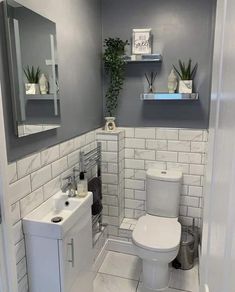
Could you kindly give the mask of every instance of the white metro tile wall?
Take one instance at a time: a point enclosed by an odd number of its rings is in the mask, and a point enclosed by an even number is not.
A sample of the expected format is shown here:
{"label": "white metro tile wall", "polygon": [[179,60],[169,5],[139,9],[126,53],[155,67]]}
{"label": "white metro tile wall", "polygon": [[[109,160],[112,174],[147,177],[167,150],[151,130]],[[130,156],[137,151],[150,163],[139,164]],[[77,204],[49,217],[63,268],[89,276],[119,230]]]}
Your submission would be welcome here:
{"label": "white metro tile wall", "polygon": [[155,167],[159,169],[168,169],[181,170],[183,173],[183,183],[180,204],[180,219],[183,225],[191,225],[194,217],[198,226],[200,225],[203,188],[204,168],[204,160],[207,144],[207,130],[202,130],[160,128],[121,128],[125,133],[125,217],[135,219],[144,214],[145,210],[146,193],[145,174],[146,170],[150,167]]}
{"label": "white metro tile wall", "polygon": [[104,221],[109,223],[109,235],[118,236],[125,239],[130,236],[131,229],[127,231],[118,229],[124,216],[128,218],[137,218],[145,213],[146,190],[145,177],[146,169],[153,166],[162,169],[181,169],[184,174],[184,184],[182,188],[181,205],[180,211],[181,215],[180,219],[183,224],[191,224],[193,217],[200,221],[203,190],[203,177],[206,145],[207,141],[207,131],[203,130],[174,129],[162,128],[122,128],[118,135],[104,134],[96,136],[97,131],[93,131],[29,156],[10,164],[8,168],[12,219],[14,229],[19,287],[21,292],[27,291],[27,276],[25,256],[25,247],[22,229],[22,218],[59,190],[61,185],[61,178],[68,174],[74,166],[78,165],[80,149],[87,151],[94,147],[97,140],[102,141],[103,161],[103,187]]}
{"label": "white metro tile wall", "polygon": [[109,132],[103,131],[97,132],[97,141],[101,142],[102,146],[102,180],[103,202],[103,223],[108,223],[108,232],[109,236],[119,236],[119,227],[124,217],[124,159],[125,155],[124,150],[125,143],[124,142],[124,131],[118,131],[113,132]]}
{"label": "white metro tile wall", "polygon": [[[72,171],[73,166],[78,166],[79,160],[79,154],[81,150],[88,151],[95,147],[95,138],[96,130],[62,143],[36,153],[8,165],[8,181],[10,188],[10,194],[12,221],[15,239],[17,270],[19,286],[19,291],[24,292],[28,291],[27,271],[25,252],[25,245],[22,227],[22,223],[21,219],[53,195],[60,190],[62,178]],[[118,211],[113,208],[109,210],[114,216]],[[114,147],[111,143],[109,147]]]}

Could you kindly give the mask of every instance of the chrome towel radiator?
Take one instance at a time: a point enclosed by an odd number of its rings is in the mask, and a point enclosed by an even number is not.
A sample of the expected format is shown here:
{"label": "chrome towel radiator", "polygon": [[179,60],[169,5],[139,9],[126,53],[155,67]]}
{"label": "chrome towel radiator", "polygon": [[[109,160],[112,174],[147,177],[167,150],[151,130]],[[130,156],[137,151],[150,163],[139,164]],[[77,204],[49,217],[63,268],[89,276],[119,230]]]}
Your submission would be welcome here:
{"label": "chrome towel radiator", "polygon": [[[101,179],[101,164],[102,160],[101,149],[101,142],[98,142],[96,148],[86,153],[83,151],[80,152],[80,172],[84,172],[88,173],[88,172],[93,170],[96,166],[96,176]],[[94,238],[95,234],[102,231],[102,212],[100,212],[100,213],[92,217],[93,236]]]}
{"label": "chrome towel radiator", "polygon": [[97,178],[98,176],[101,180],[101,142],[98,142],[96,148],[86,153],[83,151],[80,152],[80,171],[83,172],[87,172],[97,166]]}

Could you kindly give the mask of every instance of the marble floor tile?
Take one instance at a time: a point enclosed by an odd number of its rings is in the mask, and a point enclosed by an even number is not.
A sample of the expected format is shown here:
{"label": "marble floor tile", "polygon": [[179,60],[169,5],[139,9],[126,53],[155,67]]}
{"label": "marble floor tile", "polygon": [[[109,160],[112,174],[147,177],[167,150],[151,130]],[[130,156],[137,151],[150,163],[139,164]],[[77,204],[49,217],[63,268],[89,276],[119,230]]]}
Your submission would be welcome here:
{"label": "marble floor tile", "polygon": [[198,264],[196,264],[193,269],[189,270],[172,269],[170,284],[171,289],[172,288],[189,291],[192,292],[197,292],[199,291],[198,282]]}
{"label": "marble floor tile", "polygon": [[126,279],[110,275],[98,273],[94,281],[94,292],[136,292],[138,281]]}
{"label": "marble floor tile", "polygon": [[131,224],[127,223],[123,223],[120,225],[120,229],[125,229],[129,230],[131,226]]}
{"label": "marble floor tile", "polygon": [[99,271],[101,273],[118,276],[123,278],[135,280],[139,280],[140,275],[142,266],[141,261],[138,257],[130,255],[114,252],[108,252],[102,265]]}
{"label": "marble floor tile", "polygon": [[[155,292],[152,290],[144,288],[142,283],[139,283],[137,290],[137,292]],[[188,291],[179,290],[171,288],[168,288],[168,289],[161,291],[164,292],[186,292]]]}
{"label": "marble floor tile", "polygon": [[137,219],[125,218],[123,219],[123,223],[136,225],[138,220]]}

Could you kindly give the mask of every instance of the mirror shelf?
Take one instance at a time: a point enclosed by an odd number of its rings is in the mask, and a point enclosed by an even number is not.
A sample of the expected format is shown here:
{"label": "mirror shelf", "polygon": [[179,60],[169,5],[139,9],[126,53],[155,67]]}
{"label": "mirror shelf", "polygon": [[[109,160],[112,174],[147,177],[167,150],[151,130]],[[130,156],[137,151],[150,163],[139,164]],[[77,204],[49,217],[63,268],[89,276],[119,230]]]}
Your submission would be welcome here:
{"label": "mirror shelf", "polygon": [[143,63],[162,62],[162,55],[160,54],[150,54],[146,55],[125,55],[124,57],[124,61],[125,59],[126,63]]}
{"label": "mirror shelf", "polygon": [[[54,99],[54,94],[46,94],[42,95],[40,94],[38,95],[26,95],[25,98],[27,100],[33,101],[33,100],[37,101],[35,100],[49,100],[54,101],[55,97]],[[57,100],[59,100],[58,97]]]}
{"label": "mirror shelf", "polygon": [[141,100],[148,101],[166,100],[171,101],[180,101],[184,100],[189,101],[189,100],[194,101],[199,99],[199,94],[197,93],[191,93],[193,94],[185,93],[168,93],[160,92],[158,93],[145,93],[141,94]]}

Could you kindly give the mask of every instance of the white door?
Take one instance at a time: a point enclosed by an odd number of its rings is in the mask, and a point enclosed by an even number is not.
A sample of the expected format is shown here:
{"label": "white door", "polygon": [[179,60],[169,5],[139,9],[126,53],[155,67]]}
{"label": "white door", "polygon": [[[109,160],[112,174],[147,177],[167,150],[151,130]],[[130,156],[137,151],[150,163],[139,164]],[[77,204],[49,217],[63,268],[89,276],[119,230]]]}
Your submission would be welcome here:
{"label": "white door", "polygon": [[5,136],[5,132],[3,114],[2,100],[1,83],[0,79],[0,203],[2,222],[0,225],[0,292],[14,292],[18,291],[17,285],[17,281],[16,260],[15,253],[14,238],[12,230],[12,220],[10,212],[9,191],[7,168],[8,164],[7,159],[6,143]]}
{"label": "white door", "polygon": [[[6,269],[5,271],[6,264],[4,258],[3,243],[3,239],[2,224],[0,224],[0,292],[4,292],[8,290],[7,286]],[[0,220],[1,222],[1,218]]]}
{"label": "white door", "polygon": [[2,181],[3,176],[1,175],[2,171],[2,164],[0,159],[0,292],[8,292],[12,291],[13,292],[17,291],[16,272],[16,268],[15,257],[13,253],[15,251],[9,241],[13,238],[10,236],[8,236],[9,228],[8,229],[7,213],[2,206],[5,206],[4,201],[3,194],[5,194],[4,189]]}
{"label": "white door", "polygon": [[213,81],[210,124],[209,149],[209,159],[206,177],[207,182],[206,186],[202,246],[201,285],[201,291],[212,292],[235,292],[235,190],[235,85],[234,81],[235,71],[235,22],[234,18],[235,12],[235,0],[217,0],[217,12],[215,42],[214,60],[213,65]]}

